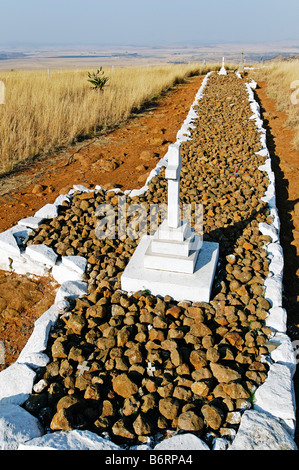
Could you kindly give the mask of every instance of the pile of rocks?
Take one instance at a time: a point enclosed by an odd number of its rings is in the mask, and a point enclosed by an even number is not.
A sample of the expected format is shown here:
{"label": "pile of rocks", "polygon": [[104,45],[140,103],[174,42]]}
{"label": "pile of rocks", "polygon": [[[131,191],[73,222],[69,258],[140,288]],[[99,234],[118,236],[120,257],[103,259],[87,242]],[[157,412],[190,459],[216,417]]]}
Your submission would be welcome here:
{"label": "pile of rocks", "polygon": [[202,433],[208,430],[214,435],[233,436],[240,421],[240,412],[251,406],[254,390],[266,379],[267,365],[260,362],[261,356],[268,353],[266,341],[270,330],[257,321],[248,322],[251,312],[238,303],[227,305],[225,301],[214,301],[209,304],[201,303],[175,302],[169,297],[161,298],[140,292],[130,297],[121,292],[105,288],[78,300],[70,315],[64,316],[58,321],[52,334],[48,353],[52,360],[38,375],[35,391],[24,404],[26,409],[39,417],[45,427],[55,430],[88,429],[98,433],[108,432],[114,440],[142,441],[144,437],[172,429]]}
{"label": "pile of rocks", "polygon": [[[259,232],[259,222],[271,223],[267,204],[261,200],[268,186],[267,175],[257,169],[265,160],[258,152],[260,143],[243,83],[233,74],[223,77],[216,75],[211,76],[198,106],[199,118],[191,132],[192,140],[182,143],[181,204],[203,203],[204,209],[204,239],[220,243],[220,257],[210,304],[177,302],[168,297],[160,298],[145,292],[129,297],[120,290],[120,277],[139,241],[126,238],[98,240],[96,233],[97,205],[107,202],[117,208],[120,193],[100,191],[86,193],[74,192],[72,200],[63,202],[59,216],[41,226],[27,238],[26,244],[47,244],[60,256],[82,255],[88,259],[86,276],[89,286],[89,294],[77,300],[71,312],[60,319],[51,335],[48,353],[51,361],[46,368],[39,371],[34,393],[25,404],[25,408],[40,418],[45,427],[53,430],[88,429],[100,434],[108,432],[112,439],[124,442],[144,441],[148,436],[169,431],[190,431],[204,435],[233,437],[239,424],[241,412],[251,406],[256,388],[265,381],[268,367],[261,357],[269,352],[267,340],[271,330],[264,325],[270,306],[264,295],[264,282],[269,269],[265,245],[271,239]],[[146,193],[127,199],[127,205],[138,203],[144,205],[167,203],[167,184],[163,171],[151,180]],[[82,372],[81,365],[88,369]]]}

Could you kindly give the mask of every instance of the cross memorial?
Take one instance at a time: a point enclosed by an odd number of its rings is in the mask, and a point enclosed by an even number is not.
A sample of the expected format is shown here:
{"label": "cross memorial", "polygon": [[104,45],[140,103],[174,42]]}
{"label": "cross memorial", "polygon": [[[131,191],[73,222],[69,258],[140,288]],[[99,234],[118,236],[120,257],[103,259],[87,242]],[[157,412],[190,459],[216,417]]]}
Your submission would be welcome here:
{"label": "cross memorial", "polygon": [[168,181],[168,219],[168,227],[171,228],[176,229],[179,227],[180,219],[179,193],[180,189],[180,173],[182,165],[182,161],[178,147],[170,147],[169,155],[168,160],[168,165],[165,174],[165,176]]}
{"label": "cross memorial", "polygon": [[148,375],[152,377],[153,376],[156,369],[152,364],[150,361],[147,366],[147,371]]}
{"label": "cross memorial", "polygon": [[223,56],[222,62],[222,66],[218,74],[219,75],[227,75],[227,74],[224,63],[224,58]]}
{"label": "cross memorial", "polygon": [[239,65],[238,72],[243,73],[244,73],[245,69],[244,68],[244,49],[242,49],[241,56],[241,63]]}
{"label": "cross memorial", "polygon": [[217,243],[203,242],[203,234],[196,234],[187,221],[181,220],[180,215],[180,175],[182,164],[180,152],[180,143],[170,144],[167,154],[168,163],[165,174],[168,184],[168,200],[167,217],[158,228],[153,236],[145,236],[140,240],[139,244],[125,270],[121,278],[121,289],[130,293],[146,289],[150,290],[153,295],[169,295],[178,300],[204,301],[208,302],[218,257],[218,251],[219,247]]}
{"label": "cross memorial", "polygon": [[86,372],[90,370],[90,367],[87,367],[87,363],[85,360],[83,363],[78,365],[77,370],[79,370],[79,376],[83,375],[85,371]]}

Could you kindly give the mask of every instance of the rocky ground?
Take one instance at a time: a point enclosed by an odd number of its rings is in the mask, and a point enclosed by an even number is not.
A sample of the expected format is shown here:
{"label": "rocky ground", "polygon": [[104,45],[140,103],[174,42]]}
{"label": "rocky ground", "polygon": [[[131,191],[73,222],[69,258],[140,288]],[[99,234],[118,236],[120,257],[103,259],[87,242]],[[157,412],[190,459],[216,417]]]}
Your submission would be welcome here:
{"label": "rocky ground", "polygon": [[[268,261],[264,245],[271,240],[258,231],[259,222],[271,222],[266,204],[261,201],[268,184],[267,175],[257,169],[265,160],[254,153],[260,149],[259,138],[249,105],[244,83],[233,74],[222,76],[214,74],[209,79],[204,98],[199,102],[197,127],[192,131],[192,141],[182,144],[181,204],[203,203],[204,209],[204,240],[219,242],[220,256],[211,301],[207,303],[174,302],[170,297],[158,298],[145,291],[130,297],[119,291],[121,275],[139,241],[130,239],[98,240],[95,229],[98,220],[95,214],[96,207],[105,201],[117,207],[119,194],[107,192],[75,193],[70,205],[66,201],[58,218],[42,226],[27,240],[27,244],[42,243],[52,247],[59,255],[82,255],[88,258],[87,278],[90,294],[77,300],[70,314],[62,317],[51,334],[48,353],[51,361],[46,368],[39,371],[35,392],[23,406],[39,418],[47,430],[88,429],[102,435],[108,434],[113,441],[125,444],[147,441],[149,435],[164,437],[170,433],[192,431],[209,443],[216,435],[231,440],[235,434],[242,412],[252,406],[255,390],[267,377],[267,364],[262,360],[271,346],[268,341],[270,330],[264,324],[270,305],[264,297],[263,283],[268,274]],[[146,206],[166,202],[167,186],[163,171],[151,181],[148,192],[127,202],[128,205],[138,203]]]}

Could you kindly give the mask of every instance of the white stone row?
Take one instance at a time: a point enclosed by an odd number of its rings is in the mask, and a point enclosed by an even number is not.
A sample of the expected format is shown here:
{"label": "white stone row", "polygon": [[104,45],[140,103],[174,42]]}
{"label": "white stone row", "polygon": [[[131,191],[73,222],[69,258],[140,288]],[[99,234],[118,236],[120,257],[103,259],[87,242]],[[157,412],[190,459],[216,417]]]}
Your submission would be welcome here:
{"label": "white stone row", "polygon": [[[246,86],[253,115],[251,119],[255,120],[257,128],[260,133],[260,140],[262,147],[258,154],[266,157],[265,163],[258,170],[266,172],[269,180],[269,185],[262,200],[267,203],[273,220],[273,224],[259,223],[259,229],[262,234],[270,236],[272,242],[264,246],[268,253],[269,267],[269,275],[264,284],[265,290],[264,295],[271,305],[268,316],[265,321],[267,326],[271,328],[273,333],[271,340],[273,349],[268,360],[270,367],[266,381],[255,391],[255,403],[252,411],[244,413],[238,434],[231,448],[251,448],[253,440],[248,444],[253,435],[248,429],[248,423],[252,423],[255,429],[255,415],[258,424],[265,420],[264,429],[264,443],[258,442],[255,448],[276,448],[283,430],[287,431],[291,439],[294,435],[296,420],[295,412],[296,408],[293,379],[296,368],[296,358],[293,346],[287,333],[287,313],[282,305],[284,257],[282,248],[280,244],[280,223],[276,203],[275,176],[272,170],[271,159],[266,140],[266,133],[260,113],[260,107],[255,99],[253,90],[257,84],[253,81]],[[272,428],[272,436],[268,444],[266,438]],[[289,440],[288,448],[296,449],[295,443],[291,444]],[[269,443],[274,439],[276,444]],[[246,442],[246,432],[249,436]],[[245,423],[242,428],[243,418]],[[272,419],[276,420],[274,424]]]}

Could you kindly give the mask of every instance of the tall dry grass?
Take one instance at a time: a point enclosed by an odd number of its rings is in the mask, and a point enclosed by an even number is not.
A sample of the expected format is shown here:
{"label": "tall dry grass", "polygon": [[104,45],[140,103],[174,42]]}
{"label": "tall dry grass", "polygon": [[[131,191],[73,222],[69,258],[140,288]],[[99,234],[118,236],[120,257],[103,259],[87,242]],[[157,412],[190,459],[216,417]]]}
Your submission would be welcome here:
{"label": "tall dry grass", "polygon": [[286,125],[290,126],[295,132],[295,137],[292,144],[299,151],[299,60],[293,60],[291,61],[279,61],[268,64],[261,67],[257,68],[255,73],[257,80],[266,80],[267,84],[267,93],[269,97],[275,100],[277,109],[286,113],[287,117]]}
{"label": "tall dry grass", "polygon": [[146,103],[157,97],[176,83],[196,74],[204,74],[213,69],[218,70],[221,64],[205,65],[192,64],[188,65],[175,65],[140,68],[104,68],[105,75],[109,76],[109,81],[103,92],[95,92],[88,81],[87,73],[90,69],[61,70],[51,71],[49,76],[48,71],[14,71],[0,72],[0,79],[5,85],[5,104],[0,105],[0,174],[10,172],[20,161],[29,160],[39,154],[46,154],[64,146],[68,145],[85,136],[91,137],[100,132],[104,133],[127,120],[132,113],[139,109]]}

